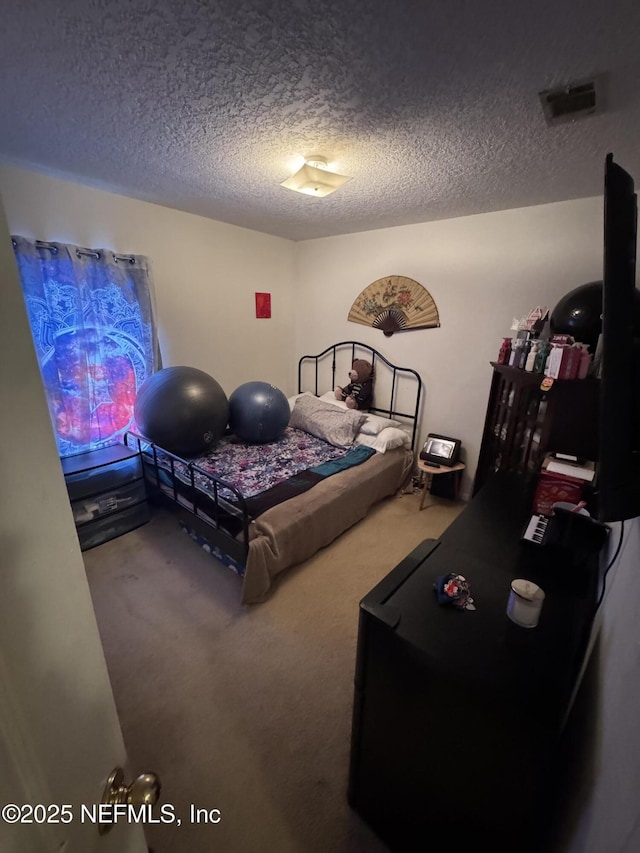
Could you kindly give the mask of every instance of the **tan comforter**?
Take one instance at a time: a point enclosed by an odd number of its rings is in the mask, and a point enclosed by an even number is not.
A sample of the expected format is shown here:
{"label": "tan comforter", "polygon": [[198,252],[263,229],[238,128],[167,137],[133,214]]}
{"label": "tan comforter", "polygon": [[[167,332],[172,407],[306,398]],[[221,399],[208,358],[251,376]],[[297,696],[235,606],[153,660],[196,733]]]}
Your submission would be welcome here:
{"label": "tan comforter", "polygon": [[306,492],[269,509],[251,523],[249,551],[242,592],[242,603],[257,603],[268,597],[275,577],[282,571],[307,559],[365,516],[372,505],[399,490],[409,479],[413,464],[413,454],[404,447],[382,453],[377,453],[361,465],[328,477]]}

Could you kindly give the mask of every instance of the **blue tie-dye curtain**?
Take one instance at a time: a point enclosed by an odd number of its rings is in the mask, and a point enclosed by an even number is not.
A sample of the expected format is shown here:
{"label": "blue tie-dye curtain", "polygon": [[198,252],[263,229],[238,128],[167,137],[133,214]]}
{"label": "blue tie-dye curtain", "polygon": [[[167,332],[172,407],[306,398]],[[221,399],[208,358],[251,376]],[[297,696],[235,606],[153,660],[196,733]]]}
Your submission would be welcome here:
{"label": "blue tie-dye curtain", "polygon": [[143,381],[160,366],[147,259],[142,256],[119,256],[106,249],[91,250],[60,243],[47,243],[14,236],[13,243],[32,332],[60,455],[65,456],[116,443],[131,424],[136,393]]}

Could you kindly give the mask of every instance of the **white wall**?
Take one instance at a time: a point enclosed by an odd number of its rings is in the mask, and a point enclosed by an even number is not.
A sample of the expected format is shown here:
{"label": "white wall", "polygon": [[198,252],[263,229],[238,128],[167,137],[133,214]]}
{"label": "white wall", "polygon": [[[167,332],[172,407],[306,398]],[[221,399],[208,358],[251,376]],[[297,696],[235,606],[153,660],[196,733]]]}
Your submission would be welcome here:
{"label": "white wall", "polygon": [[[73,519],[48,412],[16,266],[0,198],[0,516],[0,758],[0,802],[73,803],[74,814],[79,814],[80,803],[98,803],[110,769],[125,763],[126,756]],[[73,826],[20,827],[0,821],[0,850],[59,850],[110,853],[145,850],[141,830],[116,829],[117,838],[101,841],[94,827],[75,821]]]}
{"label": "white wall", "polygon": [[[462,438],[468,465],[465,487],[470,490],[479,450],[491,376],[490,360],[495,360],[502,337],[509,334],[512,317],[520,317],[539,304],[552,308],[566,292],[584,283],[602,278],[602,199],[595,198],[307,241],[296,244],[296,287],[299,295],[295,326],[297,354],[320,351],[335,341],[356,339],[373,346],[394,363],[415,368],[421,374],[426,392],[421,433],[434,432]],[[406,331],[387,338],[379,331],[347,321],[348,312],[359,293],[374,280],[394,273],[415,279],[429,291],[440,311],[440,329]]]}
{"label": "white wall", "polygon": [[[291,242],[186,213],[12,167],[0,166],[0,187],[11,233],[43,240],[55,240],[90,247],[111,248],[120,253],[138,253],[150,257],[155,285],[160,343],[164,366],[189,365],[202,369],[217,379],[229,396],[240,383],[255,380],[271,381],[288,394],[293,392],[293,255]],[[255,319],[255,291],[272,293],[272,319]]]}

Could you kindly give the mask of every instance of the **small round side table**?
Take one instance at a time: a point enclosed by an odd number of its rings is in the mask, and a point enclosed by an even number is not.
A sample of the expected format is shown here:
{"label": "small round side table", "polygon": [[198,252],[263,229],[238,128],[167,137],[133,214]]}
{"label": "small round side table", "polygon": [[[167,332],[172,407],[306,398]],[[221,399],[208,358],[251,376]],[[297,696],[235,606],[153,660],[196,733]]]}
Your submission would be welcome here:
{"label": "small round side table", "polygon": [[[458,463],[450,467],[444,466],[435,467],[430,463],[418,458],[417,462],[419,470],[425,473],[426,477],[419,510],[424,508],[426,496],[430,491],[432,481],[433,477],[443,474],[455,474],[455,495],[454,499],[457,500],[459,495],[460,483],[462,476],[462,472],[465,468],[465,463]],[[429,506],[433,506],[433,502]]]}

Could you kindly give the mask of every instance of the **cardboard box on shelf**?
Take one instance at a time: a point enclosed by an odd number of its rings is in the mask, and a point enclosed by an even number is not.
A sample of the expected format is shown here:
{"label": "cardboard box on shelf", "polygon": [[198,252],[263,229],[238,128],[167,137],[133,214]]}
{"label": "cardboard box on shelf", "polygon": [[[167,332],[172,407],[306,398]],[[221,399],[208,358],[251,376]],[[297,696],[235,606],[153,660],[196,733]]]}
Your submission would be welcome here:
{"label": "cardboard box on shelf", "polygon": [[542,464],[542,470],[548,473],[552,473],[586,481],[591,483],[595,477],[595,463],[592,461],[576,461],[566,458],[560,458],[554,455],[545,457]]}

